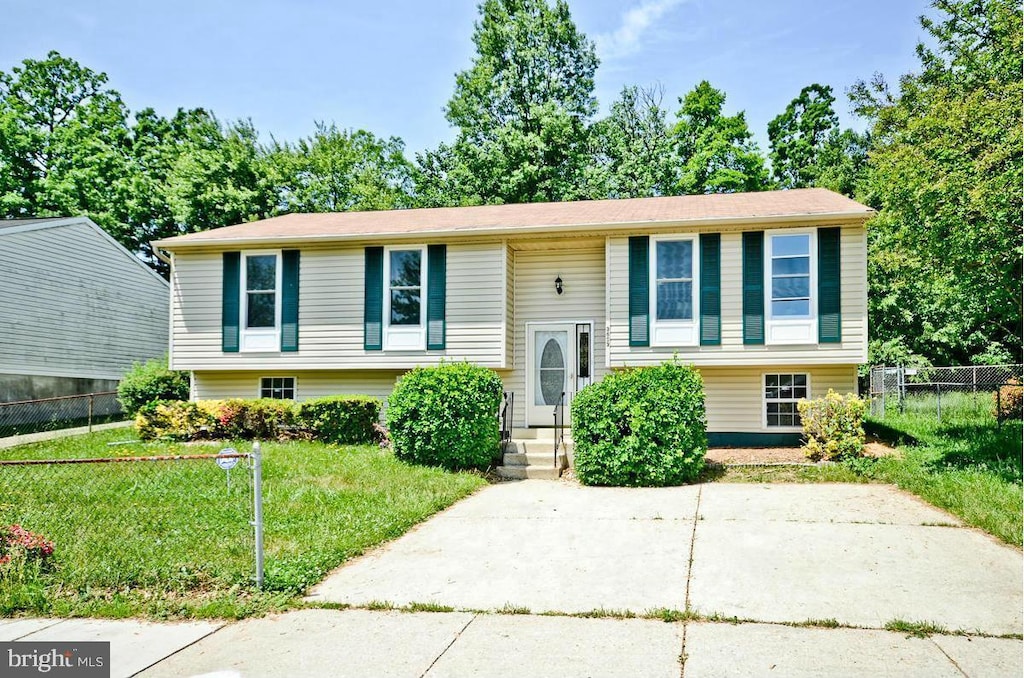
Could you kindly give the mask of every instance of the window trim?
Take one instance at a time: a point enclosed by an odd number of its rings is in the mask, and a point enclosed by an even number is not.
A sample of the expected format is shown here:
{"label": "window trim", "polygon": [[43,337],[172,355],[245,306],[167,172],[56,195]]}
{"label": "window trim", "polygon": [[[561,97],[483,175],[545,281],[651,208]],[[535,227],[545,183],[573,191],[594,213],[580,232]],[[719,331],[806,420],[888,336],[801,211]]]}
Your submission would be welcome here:
{"label": "window trim", "polygon": [[[426,351],[427,310],[428,254],[426,244],[411,244],[409,245],[393,245],[384,247],[383,276],[383,296],[382,349],[386,351]],[[391,325],[391,256],[392,251],[419,251],[421,258],[420,283],[420,323],[416,325]]]}
{"label": "window trim", "polygon": [[[818,302],[817,281],[818,277],[817,246],[817,228],[804,228],[802,229],[774,229],[765,231],[764,266],[764,317],[765,321],[764,340],[766,345],[813,345],[818,343]],[[809,315],[805,317],[791,316],[774,317],[772,302],[772,267],[775,236],[807,235],[809,239]]]}
{"label": "window trim", "polygon": [[[695,347],[699,345],[700,337],[700,243],[698,233],[682,233],[651,236],[649,241],[648,264],[648,292],[649,298],[648,309],[650,346],[687,347]],[[657,243],[662,242],[679,242],[688,240],[691,244],[691,294],[692,316],[690,320],[659,320],[657,316]]]}
{"label": "window trim", "polygon": [[[812,376],[810,372],[789,371],[785,372],[766,372],[761,374],[761,401],[762,429],[766,431],[779,432],[802,432],[802,425],[794,426],[769,426],[768,421],[767,404],[770,402],[798,402],[801,400],[811,399],[813,397],[812,388]],[[783,375],[796,376],[805,376],[807,393],[806,398],[790,399],[775,399],[769,400],[766,395],[767,383],[767,376],[781,376]]]}
{"label": "window trim", "polygon": [[[239,352],[280,352],[282,312],[283,259],[281,250],[248,250],[240,252],[239,291],[240,295],[239,310]],[[273,327],[251,329],[247,327],[248,312],[247,259],[252,256],[275,256],[275,323]]]}
{"label": "window trim", "polygon": [[[292,389],[293,397],[290,399],[297,402],[298,398],[298,379],[294,376],[287,376],[279,375],[277,376],[260,376],[257,383],[257,390],[256,397],[261,399],[264,398],[263,393],[263,380],[268,379],[292,379]],[[273,390],[272,385],[270,390]]]}

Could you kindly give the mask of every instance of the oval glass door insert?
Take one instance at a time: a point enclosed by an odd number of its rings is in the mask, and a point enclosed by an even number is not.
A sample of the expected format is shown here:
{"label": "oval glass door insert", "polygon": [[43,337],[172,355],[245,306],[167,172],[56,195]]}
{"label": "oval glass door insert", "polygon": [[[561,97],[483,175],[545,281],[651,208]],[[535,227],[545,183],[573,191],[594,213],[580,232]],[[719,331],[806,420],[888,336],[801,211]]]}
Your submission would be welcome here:
{"label": "oval glass door insert", "polygon": [[556,405],[564,390],[566,366],[564,353],[556,338],[552,337],[547,339],[540,354],[540,359],[538,369],[538,378],[540,389],[537,405]]}

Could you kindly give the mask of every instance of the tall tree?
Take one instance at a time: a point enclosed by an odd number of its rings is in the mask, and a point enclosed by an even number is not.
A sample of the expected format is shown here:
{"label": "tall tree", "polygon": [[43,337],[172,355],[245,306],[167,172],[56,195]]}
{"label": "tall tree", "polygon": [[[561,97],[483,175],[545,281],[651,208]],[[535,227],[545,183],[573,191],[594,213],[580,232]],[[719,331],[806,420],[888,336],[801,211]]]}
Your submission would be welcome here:
{"label": "tall tree", "polygon": [[865,198],[881,210],[869,229],[871,252],[869,314],[876,342],[902,340],[911,350],[938,362],[1021,360],[1022,261],[1022,125],[1022,34],[1020,5],[1013,0],[933,0],[937,18],[921,17],[930,43],[917,46],[922,71],[901,77],[898,92],[892,92],[878,75],[871,83],[859,82],[850,91],[858,110],[874,123]]}
{"label": "tall tree", "polygon": [[118,93],[107,87],[107,75],[86,68],[56,52],[50,52],[44,60],[27,59],[8,73],[0,72],[0,210],[4,216],[61,216],[86,214],[121,240],[131,239],[118,208],[128,168],[126,141],[128,135],[127,111]]}
{"label": "tall tree", "polygon": [[598,121],[592,128],[591,137],[595,162],[589,170],[588,181],[590,197],[602,197],[615,198],[672,195],[678,191],[680,161],[673,148],[674,144],[662,105],[663,91],[661,87],[642,88],[632,86],[623,88],[619,98],[612,105],[608,116]]}
{"label": "tall tree", "polygon": [[278,198],[277,212],[314,212],[393,209],[410,206],[412,167],[403,155],[404,143],[397,138],[382,139],[364,130],[340,130],[333,124],[317,123],[315,134],[294,144],[273,142],[268,157]]}
{"label": "tall tree", "polygon": [[838,130],[838,118],[833,108],[835,100],[831,87],[815,83],[802,89],[797,97],[788,104],[785,111],[769,122],[767,130],[770,148],[769,156],[774,177],[781,188],[798,188],[815,186],[820,170],[820,157],[831,135]]}
{"label": "tall tree", "polygon": [[264,218],[272,214],[275,206],[275,193],[268,165],[258,139],[258,134],[250,120],[223,124],[211,114],[200,110],[187,113],[181,133],[184,138],[179,142],[181,151],[175,159],[167,178],[167,197],[175,220],[185,232],[197,231]]}
{"label": "tall tree", "polygon": [[732,116],[726,116],[723,112],[726,96],[723,92],[714,88],[706,81],[702,81],[697,87],[682,98],[674,133],[678,152],[682,158],[683,164],[679,186],[681,192],[687,194],[767,190],[769,186],[768,173],[761,153],[753,140],[742,111]]}
{"label": "tall tree", "polygon": [[422,181],[435,184],[439,181],[456,182],[429,189],[434,198],[448,196],[456,203],[477,202],[524,202],[572,199],[580,195],[586,159],[588,122],[595,112],[594,75],[598,61],[593,43],[574,26],[566,0],[556,0],[552,6],[545,0],[483,0],[473,37],[477,53],[470,68],[457,75],[455,91],[445,110],[447,119],[459,131],[455,143],[438,155],[418,155]]}

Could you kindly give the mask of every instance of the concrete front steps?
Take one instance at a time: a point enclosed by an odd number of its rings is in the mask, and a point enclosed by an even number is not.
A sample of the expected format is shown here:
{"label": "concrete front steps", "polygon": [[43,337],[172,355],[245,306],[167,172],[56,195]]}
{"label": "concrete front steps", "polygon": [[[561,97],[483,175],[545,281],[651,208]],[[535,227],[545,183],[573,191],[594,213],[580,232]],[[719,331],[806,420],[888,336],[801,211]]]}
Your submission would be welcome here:
{"label": "concrete front steps", "polygon": [[568,430],[565,431],[563,442],[556,461],[554,450],[555,430],[550,428],[543,429],[513,429],[512,438],[506,447],[502,465],[496,468],[496,472],[500,477],[510,479],[558,479],[562,471],[568,467],[572,452],[572,441]]}

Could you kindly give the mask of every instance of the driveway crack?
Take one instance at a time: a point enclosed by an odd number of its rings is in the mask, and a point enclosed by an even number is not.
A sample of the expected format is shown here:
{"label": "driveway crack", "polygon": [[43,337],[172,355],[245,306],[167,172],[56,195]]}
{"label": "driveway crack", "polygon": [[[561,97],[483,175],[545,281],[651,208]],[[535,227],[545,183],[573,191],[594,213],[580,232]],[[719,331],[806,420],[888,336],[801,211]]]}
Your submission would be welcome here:
{"label": "driveway crack", "polygon": [[431,663],[424,672],[420,674],[420,678],[425,678],[430,672],[436,664],[448,651],[461,636],[472,622],[480,615],[478,613],[474,613],[473,615],[459,631],[454,636],[451,641]]}
{"label": "driveway crack", "polygon": [[[691,612],[690,597],[690,591],[691,585],[697,523],[699,519],[701,500],[703,485],[699,485],[695,510],[693,518],[693,524],[687,569],[687,575],[685,595],[685,612],[688,616]],[[680,678],[684,677],[685,673],[687,632],[690,621],[686,620],[683,625],[682,640],[682,648],[680,654]]]}

